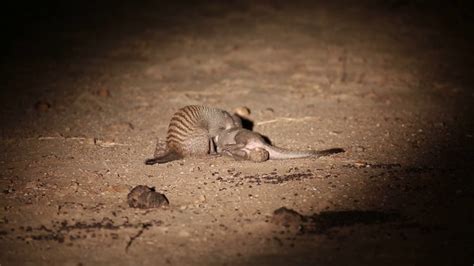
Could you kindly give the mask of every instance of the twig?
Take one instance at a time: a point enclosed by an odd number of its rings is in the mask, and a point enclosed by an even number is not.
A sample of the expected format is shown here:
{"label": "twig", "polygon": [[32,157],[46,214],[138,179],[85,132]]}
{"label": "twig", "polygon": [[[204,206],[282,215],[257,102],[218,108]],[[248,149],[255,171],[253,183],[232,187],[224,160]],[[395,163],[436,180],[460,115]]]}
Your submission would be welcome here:
{"label": "twig", "polygon": [[134,242],[134,240],[141,236],[145,230],[146,230],[152,225],[148,223],[146,224],[142,224],[142,228],[140,229],[138,233],[131,237],[126,246],[125,251],[128,252],[128,250],[133,242]]}
{"label": "twig", "polygon": [[94,144],[99,146],[102,147],[106,148],[116,146],[129,146],[129,144],[117,143],[116,142],[104,141],[98,139],[94,139]]}
{"label": "twig", "polygon": [[57,139],[64,140],[70,140],[83,141],[90,140],[90,142],[98,146],[106,148],[117,146],[129,146],[129,144],[119,143],[110,141],[106,141],[95,138],[78,137],[74,137],[54,136],[43,136],[36,139],[41,140],[59,140]]}
{"label": "twig", "polygon": [[293,122],[299,122],[307,120],[316,119],[316,117],[307,116],[305,117],[300,118],[282,117],[270,120],[262,121],[255,124],[257,125],[261,125],[273,123],[282,121]]}
{"label": "twig", "polygon": [[65,140],[86,140],[89,138],[83,137],[65,137],[61,135],[62,136],[43,136],[36,138],[39,140],[54,140],[58,139]]}

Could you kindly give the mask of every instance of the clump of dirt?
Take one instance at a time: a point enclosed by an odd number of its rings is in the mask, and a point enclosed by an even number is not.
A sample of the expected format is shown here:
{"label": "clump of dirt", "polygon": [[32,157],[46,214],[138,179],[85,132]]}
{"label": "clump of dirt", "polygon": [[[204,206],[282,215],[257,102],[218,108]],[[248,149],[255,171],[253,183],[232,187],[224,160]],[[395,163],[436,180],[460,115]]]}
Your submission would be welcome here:
{"label": "clump of dirt", "polygon": [[110,91],[106,88],[100,88],[94,92],[97,96],[102,97],[110,97],[111,95]]}
{"label": "clump of dirt", "polygon": [[52,106],[50,102],[42,100],[36,102],[34,106],[35,110],[39,112],[45,112],[49,111]]}
{"label": "clump of dirt", "polygon": [[143,209],[154,208],[165,207],[169,206],[169,202],[165,195],[155,191],[155,189],[143,185],[139,185],[134,188],[130,192],[127,197],[127,201],[130,207],[135,208],[139,208]]}
{"label": "clump of dirt", "polygon": [[306,179],[312,179],[317,176],[309,169],[304,170],[300,170],[296,167],[297,168],[290,168],[286,174],[279,174],[275,168],[273,172],[267,173],[251,175],[242,175],[242,172],[236,172],[233,168],[226,171],[231,176],[227,177],[220,176],[218,172],[213,172],[212,175],[217,176],[215,180],[226,183],[235,184],[235,186],[241,186],[246,183],[251,184],[258,184],[256,185],[265,184],[280,184],[292,181],[300,181]]}
{"label": "clump of dirt", "polygon": [[[26,234],[17,236],[16,239],[29,242],[33,240],[38,241],[54,241],[60,243],[64,243],[66,240],[72,241],[88,238],[95,238],[99,236],[98,233],[105,230],[110,232],[114,231],[118,231],[125,228],[140,229],[146,229],[153,226],[158,226],[162,224],[162,222],[158,220],[154,220],[142,223],[131,223],[127,221],[119,224],[114,222],[113,220],[105,216],[102,220],[89,222],[85,221],[77,221],[72,224],[66,220],[58,221],[52,221],[52,226],[50,227],[43,225],[37,227],[29,226],[21,226],[19,229],[20,232],[24,232]],[[113,239],[117,239],[118,235],[115,233],[105,234],[104,232],[103,236],[109,236]]]}
{"label": "clump of dirt", "polygon": [[372,164],[367,162],[353,162],[355,163],[342,165],[342,167],[349,168],[365,168],[382,169],[389,170],[394,169],[401,168],[401,164],[397,163],[376,163]]}
{"label": "clump of dirt", "polygon": [[274,224],[283,226],[289,228],[300,230],[304,217],[304,216],[293,210],[285,207],[280,207],[282,208],[276,209],[273,213],[273,215],[271,220]]}
{"label": "clump of dirt", "polygon": [[247,181],[249,183],[255,183],[259,184],[263,183],[268,184],[279,184],[291,181],[300,181],[304,179],[310,179],[314,177],[315,176],[311,173],[307,172],[299,173],[285,174],[281,175],[276,173],[277,172],[271,172],[271,173],[259,175],[252,175],[244,176],[243,179]]}

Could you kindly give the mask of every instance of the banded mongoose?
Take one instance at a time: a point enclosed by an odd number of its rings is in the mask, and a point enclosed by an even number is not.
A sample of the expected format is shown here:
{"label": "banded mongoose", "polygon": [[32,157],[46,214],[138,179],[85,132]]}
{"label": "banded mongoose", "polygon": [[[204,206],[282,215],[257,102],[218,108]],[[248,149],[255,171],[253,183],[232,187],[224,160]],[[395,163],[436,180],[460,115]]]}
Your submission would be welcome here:
{"label": "banded mongoose", "polygon": [[164,163],[190,156],[201,156],[215,153],[215,146],[213,140],[214,137],[223,130],[241,126],[240,120],[236,119],[226,111],[220,109],[203,106],[189,105],[178,110],[172,117],[169,124],[164,150],[156,152],[154,157],[145,161],[146,164],[150,165],[158,163]]}
{"label": "banded mongoose", "polygon": [[221,131],[214,139],[216,145],[217,153],[227,155],[239,160],[249,160],[258,162],[265,161],[266,155],[262,150],[268,152],[268,159],[273,160],[302,158],[313,157],[317,158],[322,156],[326,156],[337,153],[344,152],[344,149],[336,148],[326,150],[314,151],[316,150],[300,151],[294,151],[270,145],[264,139],[259,133],[244,128],[236,127],[232,128]]}

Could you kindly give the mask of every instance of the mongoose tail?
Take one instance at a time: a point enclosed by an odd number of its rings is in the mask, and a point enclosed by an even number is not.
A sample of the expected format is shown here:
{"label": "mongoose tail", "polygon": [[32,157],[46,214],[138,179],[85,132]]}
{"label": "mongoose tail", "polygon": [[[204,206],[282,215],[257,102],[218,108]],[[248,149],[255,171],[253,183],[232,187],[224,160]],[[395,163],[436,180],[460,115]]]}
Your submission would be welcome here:
{"label": "mongoose tail", "polygon": [[145,163],[147,165],[159,164],[166,163],[176,160],[182,159],[184,157],[172,151],[169,152],[161,156],[149,159],[146,160]]}
{"label": "mongoose tail", "polygon": [[317,151],[314,152],[315,156],[318,157],[329,156],[334,154],[341,153],[345,152],[345,150],[341,148],[333,148],[329,149]]}

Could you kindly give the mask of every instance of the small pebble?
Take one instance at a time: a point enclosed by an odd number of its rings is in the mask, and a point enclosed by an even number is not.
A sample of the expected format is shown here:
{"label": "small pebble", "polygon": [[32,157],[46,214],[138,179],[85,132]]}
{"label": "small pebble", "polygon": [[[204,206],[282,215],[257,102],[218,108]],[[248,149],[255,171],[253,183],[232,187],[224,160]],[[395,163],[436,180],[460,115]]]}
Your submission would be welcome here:
{"label": "small pebble", "polygon": [[36,111],[41,112],[46,112],[51,108],[51,104],[49,102],[45,101],[39,101],[35,103],[35,107],[34,105]]}
{"label": "small pebble", "polygon": [[97,90],[95,94],[99,96],[100,97],[110,97],[111,95],[109,90],[105,88],[101,88]]}
{"label": "small pebble", "polygon": [[189,237],[190,235],[190,233],[184,230],[181,230],[178,234],[178,236],[183,237]]}
{"label": "small pebble", "polygon": [[361,146],[357,146],[352,149],[356,152],[363,152],[367,149],[365,147]]}

